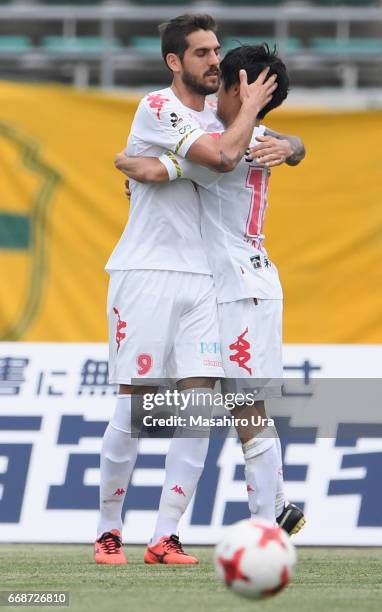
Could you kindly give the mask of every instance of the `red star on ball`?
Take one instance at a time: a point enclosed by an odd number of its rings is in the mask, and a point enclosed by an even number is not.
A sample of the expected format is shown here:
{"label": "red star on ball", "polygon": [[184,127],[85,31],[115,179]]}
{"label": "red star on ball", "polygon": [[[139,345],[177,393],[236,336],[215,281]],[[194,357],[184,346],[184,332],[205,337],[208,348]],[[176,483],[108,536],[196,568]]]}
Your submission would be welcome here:
{"label": "red star on ball", "polygon": [[281,538],[281,531],[279,527],[267,527],[261,526],[262,534],[258,544],[260,548],[261,547],[265,547],[269,542],[273,541],[277,542],[284,550],[286,548],[285,544]]}
{"label": "red star on ball", "polygon": [[231,559],[227,559],[220,557],[218,560],[219,564],[223,567],[225,575],[225,581],[228,586],[230,586],[234,580],[242,580],[248,582],[249,578],[243,574],[240,570],[239,565],[242,555],[244,554],[245,548],[243,547],[235,552]]}
{"label": "red star on ball", "polygon": [[289,580],[289,574],[288,570],[285,566],[281,571],[280,581],[279,585],[272,589],[264,590],[261,594],[264,598],[278,593],[288,584]]}

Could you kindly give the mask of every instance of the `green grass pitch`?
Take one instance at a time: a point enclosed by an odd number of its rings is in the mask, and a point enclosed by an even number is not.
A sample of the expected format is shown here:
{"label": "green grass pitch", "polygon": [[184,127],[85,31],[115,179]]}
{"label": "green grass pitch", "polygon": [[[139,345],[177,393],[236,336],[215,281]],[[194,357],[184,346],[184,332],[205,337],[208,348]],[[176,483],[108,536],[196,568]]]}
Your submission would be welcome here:
{"label": "green grass pitch", "polygon": [[212,548],[197,548],[187,547],[187,551],[199,556],[200,566],[186,568],[160,565],[148,566],[143,563],[144,547],[125,547],[130,563],[122,567],[97,566],[92,559],[92,547],[81,545],[41,545],[1,544],[0,549],[0,590],[68,590],[70,594],[70,605],[69,612],[115,612],[198,612],[211,611],[224,612],[245,611],[262,608],[266,612],[283,612],[354,611],[361,612],[382,609],[382,549],[326,548],[302,548],[298,550],[299,559],[296,574],[293,581],[284,592],[266,601],[258,602],[244,599],[232,593],[215,578],[212,562]]}

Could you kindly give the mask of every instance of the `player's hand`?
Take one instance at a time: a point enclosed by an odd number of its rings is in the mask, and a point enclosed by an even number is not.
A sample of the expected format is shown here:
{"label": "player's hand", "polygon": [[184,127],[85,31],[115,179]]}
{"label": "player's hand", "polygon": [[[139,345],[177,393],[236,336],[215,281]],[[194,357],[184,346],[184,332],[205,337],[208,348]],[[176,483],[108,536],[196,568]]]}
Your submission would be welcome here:
{"label": "player's hand", "polygon": [[125,194],[130,200],[131,194],[131,192],[129,184],[129,180],[128,177],[125,181],[124,186],[125,184]]}
{"label": "player's hand", "polygon": [[124,151],[122,151],[116,155],[114,162],[115,167],[119,170],[123,172],[124,172],[124,165],[126,161],[126,155]]}
{"label": "player's hand", "polygon": [[277,87],[276,79],[278,75],[272,75],[268,78],[269,67],[266,67],[260,74],[254,82],[249,85],[247,79],[247,74],[244,69],[240,70],[240,98],[243,104],[247,107],[250,112],[254,112],[257,115],[260,111],[272,98],[273,93]]}
{"label": "player's hand", "polygon": [[257,136],[256,139],[260,144],[253,147],[246,158],[249,161],[255,160],[259,164],[269,167],[277,166],[283,164],[293,153],[292,145],[289,141],[276,138],[272,136]]}

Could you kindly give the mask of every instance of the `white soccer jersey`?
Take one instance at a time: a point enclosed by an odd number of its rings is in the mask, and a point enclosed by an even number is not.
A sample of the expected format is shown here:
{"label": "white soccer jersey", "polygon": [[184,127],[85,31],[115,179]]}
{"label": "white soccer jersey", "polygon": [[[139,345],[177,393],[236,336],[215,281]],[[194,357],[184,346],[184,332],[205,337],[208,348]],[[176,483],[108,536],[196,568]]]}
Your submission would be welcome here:
{"label": "white soccer jersey", "polygon": [[[185,180],[161,185],[145,184],[130,180],[131,198],[129,219],[125,229],[106,266],[106,270],[161,269],[206,274],[211,274],[201,236],[200,223],[200,202],[193,183]],[[164,149],[169,149],[182,158],[194,142],[205,133],[207,126],[212,127],[217,120],[210,104],[206,102],[204,110],[199,113],[183,105],[170,88],[147,94],[140,103],[133,122],[128,140],[127,151],[128,155],[143,156],[158,156]]]}
{"label": "white soccer jersey", "polygon": [[[202,237],[213,274],[219,303],[229,302],[254,297],[265,299],[282,299],[282,290],[277,270],[268,258],[264,245],[264,237],[263,230],[265,213],[267,206],[268,185],[270,170],[253,162],[246,162],[244,157],[232,172],[219,174],[177,156],[165,153],[160,159],[167,169],[171,180],[178,179],[181,170],[182,177],[197,182],[201,203],[201,217]],[[264,133],[265,126],[257,126],[254,131],[250,146],[258,144],[255,137]],[[220,133],[225,129],[220,123]]]}

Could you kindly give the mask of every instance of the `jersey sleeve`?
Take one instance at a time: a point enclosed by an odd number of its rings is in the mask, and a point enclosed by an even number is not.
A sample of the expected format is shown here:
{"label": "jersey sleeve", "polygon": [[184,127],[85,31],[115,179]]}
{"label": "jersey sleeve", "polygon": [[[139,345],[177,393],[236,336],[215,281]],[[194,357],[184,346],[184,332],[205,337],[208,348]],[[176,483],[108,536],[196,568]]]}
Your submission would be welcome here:
{"label": "jersey sleeve", "polygon": [[146,142],[157,145],[170,150],[181,157],[185,157],[192,144],[205,133],[200,127],[197,121],[185,112],[184,107],[160,92],[155,92],[146,96],[141,102],[138,108],[134,122],[133,131],[135,136]]}
{"label": "jersey sleeve", "polygon": [[159,157],[159,160],[167,169],[170,181],[175,180],[179,178],[188,179],[206,188],[217,182],[221,178],[221,174],[210,170],[175,154],[171,151],[167,151]]}

